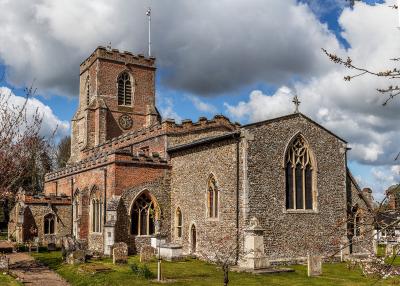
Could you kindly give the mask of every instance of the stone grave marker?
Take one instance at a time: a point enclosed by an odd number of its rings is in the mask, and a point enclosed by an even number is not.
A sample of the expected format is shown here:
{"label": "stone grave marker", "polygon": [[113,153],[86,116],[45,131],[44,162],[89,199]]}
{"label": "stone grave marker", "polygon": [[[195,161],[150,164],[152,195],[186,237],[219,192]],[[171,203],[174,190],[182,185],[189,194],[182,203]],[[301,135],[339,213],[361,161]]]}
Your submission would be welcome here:
{"label": "stone grave marker", "polygon": [[0,271],[5,271],[7,272],[9,268],[9,258],[5,255],[0,254]]}
{"label": "stone grave marker", "polygon": [[321,256],[318,256],[308,255],[308,277],[320,276],[322,273],[322,260]]}
{"label": "stone grave marker", "polygon": [[66,256],[66,262],[69,264],[77,264],[84,263],[85,261],[86,254],[85,251],[81,250],[76,250],[74,251],[73,251]]}
{"label": "stone grave marker", "polygon": [[112,253],[113,255],[113,263],[116,264],[127,263],[128,253],[128,248],[126,243],[122,242],[118,242],[113,245]]}
{"label": "stone grave marker", "polygon": [[55,251],[56,249],[56,244],[54,243],[48,243],[48,246],[47,244],[48,251]]}
{"label": "stone grave marker", "polygon": [[144,246],[141,248],[140,255],[140,262],[147,262],[151,260],[154,256],[155,254],[155,249],[153,247],[149,246]]}
{"label": "stone grave marker", "polygon": [[386,248],[385,255],[390,257],[391,256],[392,256],[394,251],[393,244],[389,243],[387,243]]}

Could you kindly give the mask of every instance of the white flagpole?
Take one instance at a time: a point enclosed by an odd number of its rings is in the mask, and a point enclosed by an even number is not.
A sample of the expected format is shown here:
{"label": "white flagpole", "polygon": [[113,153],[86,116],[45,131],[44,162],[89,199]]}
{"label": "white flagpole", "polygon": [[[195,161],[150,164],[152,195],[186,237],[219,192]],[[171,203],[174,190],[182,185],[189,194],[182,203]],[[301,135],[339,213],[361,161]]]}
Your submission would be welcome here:
{"label": "white flagpole", "polygon": [[146,13],[146,14],[148,17],[148,56],[151,57],[151,7],[149,7]]}

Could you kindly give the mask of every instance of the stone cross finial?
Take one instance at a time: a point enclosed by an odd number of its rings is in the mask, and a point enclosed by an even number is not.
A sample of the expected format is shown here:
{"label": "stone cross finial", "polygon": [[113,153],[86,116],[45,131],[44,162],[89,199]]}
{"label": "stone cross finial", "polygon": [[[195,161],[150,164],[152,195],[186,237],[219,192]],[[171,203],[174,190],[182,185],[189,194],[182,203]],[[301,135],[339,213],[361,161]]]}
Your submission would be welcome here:
{"label": "stone cross finial", "polygon": [[297,95],[296,93],[292,101],[294,103],[295,107],[295,113],[299,113],[299,106],[301,102],[299,100]]}

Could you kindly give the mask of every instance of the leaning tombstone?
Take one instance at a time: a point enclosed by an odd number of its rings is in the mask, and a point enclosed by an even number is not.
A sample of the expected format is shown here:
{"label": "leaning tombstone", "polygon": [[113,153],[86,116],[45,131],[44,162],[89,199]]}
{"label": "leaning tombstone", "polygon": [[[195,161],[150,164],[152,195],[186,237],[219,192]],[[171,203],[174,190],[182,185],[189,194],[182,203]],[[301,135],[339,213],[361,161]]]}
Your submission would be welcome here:
{"label": "leaning tombstone", "polygon": [[126,243],[122,242],[119,242],[114,244],[112,249],[113,259],[113,264],[122,264],[127,263],[128,255],[128,248]]}
{"label": "leaning tombstone", "polygon": [[151,260],[154,257],[155,253],[155,249],[153,247],[149,246],[143,246],[140,251],[140,262],[147,262]]}
{"label": "leaning tombstone", "polygon": [[320,276],[322,273],[322,260],[321,256],[314,256],[309,254],[308,257],[308,277]]}

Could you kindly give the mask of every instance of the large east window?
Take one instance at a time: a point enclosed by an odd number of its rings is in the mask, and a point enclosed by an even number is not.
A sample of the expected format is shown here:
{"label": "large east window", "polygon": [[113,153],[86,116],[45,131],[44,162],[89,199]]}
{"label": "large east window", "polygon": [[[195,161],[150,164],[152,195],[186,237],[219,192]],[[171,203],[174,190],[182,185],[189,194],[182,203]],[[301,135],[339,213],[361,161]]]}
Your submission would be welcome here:
{"label": "large east window", "polygon": [[288,147],[285,159],[286,190],[286,209],[313,209],[314,197],[313,182],[315,175],[315,166],[313,166],[312,154],[304,138],[299,135],[292,142]]}

